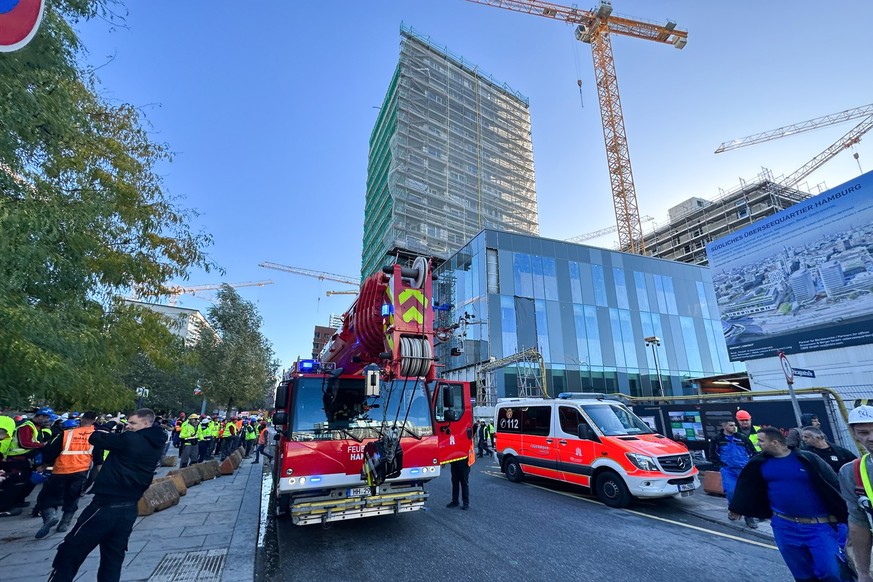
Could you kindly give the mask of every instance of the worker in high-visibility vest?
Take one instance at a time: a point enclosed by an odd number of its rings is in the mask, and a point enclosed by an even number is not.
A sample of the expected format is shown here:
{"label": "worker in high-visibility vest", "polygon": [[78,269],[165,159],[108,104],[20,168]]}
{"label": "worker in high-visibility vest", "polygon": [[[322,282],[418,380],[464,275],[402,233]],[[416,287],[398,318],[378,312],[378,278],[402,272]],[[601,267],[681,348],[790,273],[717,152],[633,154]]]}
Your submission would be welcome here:
{"label": "worker in high-visibility vest", "polygon": [[245,458],[250,458],[250,456],[258,436],[258,432],[254,425],[254,421],[244,420],[243,423],[243,431],[245,451]]}
{"label": "worker in high-visibility vest", "polygon": [[12,437],[15,430],[15,422],[12,417],[4,416],[0,416],[0,462],[4,459],[7,451],[12,442]]}
{"label": "worker in high-visibility vest", "polygon": [[738,427],[737,433],[743,435],[752,443],[756,450],[760,452],[762,450],[758,445],[758,436],[757,432],[761,427],[753,425],[751,414],[744,410],[738,410],[736,416]]}
{"label": "worker in high-visibility vest", "polygon": [[180,446],[180,469],[198,462],[199,456],[199,448],[198,427],[199,416],[196,414],[191,414],[185,422],[181,425],[179,434]]}
{"label": "worker in high-visibility vest", "polygon": [[[80,416],[80,426],[76,427],[77,421],[73,419],[67,420],[61,436],[61,449],[53,465],[52,474],[44,485],[38,509],[42,516],[43,524],[35,536],[38,540],[45,537],[56,523],[59,533],[67,530],[78,508],[78,500],[81,494],[83,485],[92,466],[94,446],[88,442],[94,430],[94,423],[97,416],[95,412],[89,411]],[[58,506],[62,506],[63,514],[59,520],[57,513]]]}
{"label": "worker in high-visibility vest", "polygon": [[199,442],[199,451],[198,462],[202,462],[212,459],[212,452],[218,429],[217,425],[208,415],[203,417],[200,421],[197,433],[197,437]]}
{"label": "worker in high-visibility vest", "polygon": [[221,449],[221,459],[222,461],[232,453],[236,438],[236,425],[232,420],[228,420],[224,425],[221,435],[222,448]]}
{"label": "worker in high-visibility vest", "polygon": [[44,443],[40,441],[41,427],[49,421],[54,412],[51,408],[46,407],[39,408],[31,419],[24,418],[17,426],[14,431],[6,452],[5,462],[7,475],[0,500],[0,513],[14,515],[21,513],[20,508],[27,506],[25,500],[35,487],[31,481],[34,465],[34,459],[43,448]]}

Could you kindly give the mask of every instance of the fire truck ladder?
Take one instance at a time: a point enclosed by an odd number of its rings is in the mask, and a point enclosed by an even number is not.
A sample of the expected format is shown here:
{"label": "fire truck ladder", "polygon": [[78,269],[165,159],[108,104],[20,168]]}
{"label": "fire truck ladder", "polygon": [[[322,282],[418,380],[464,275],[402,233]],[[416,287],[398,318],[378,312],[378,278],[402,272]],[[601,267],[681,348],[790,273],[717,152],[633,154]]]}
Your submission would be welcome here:
{"label": "fire truck ladder", "polygon": [[[544,361],[537,348],[531,348],[500,359],[493,359],[481,365],[477,372],[477,404],[492,407],[496,405],[497,399],[497,389],[495,380],[496,370],[515,364],[523,364],[518,367],[518,397],[549,397],[546,382]],[[539,375],[535,372],[534,365],[539,366]]]}

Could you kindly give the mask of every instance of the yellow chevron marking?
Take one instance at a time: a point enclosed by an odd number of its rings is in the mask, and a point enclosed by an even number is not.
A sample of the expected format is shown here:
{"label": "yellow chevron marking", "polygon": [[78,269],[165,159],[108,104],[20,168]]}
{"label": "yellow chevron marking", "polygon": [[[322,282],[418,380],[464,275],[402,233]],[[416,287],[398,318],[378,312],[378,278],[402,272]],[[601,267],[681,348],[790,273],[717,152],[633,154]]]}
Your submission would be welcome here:
{"label": "yellow chevron marking", "polygon": [[401,304],[405,304],[407,300],[411,297],[415,297],[419,304],[421,304],[425,309],[427,306],[427,300],[424,296],[421,290],[408,288],[400,292],[399,296],[399,300]]}
{"label": "yellow chevron marking", "polygon": [[418,324],[423,324],[423,315],[414,305],[405,311],[402,315],[403,321],[407,323],[414,319]]}

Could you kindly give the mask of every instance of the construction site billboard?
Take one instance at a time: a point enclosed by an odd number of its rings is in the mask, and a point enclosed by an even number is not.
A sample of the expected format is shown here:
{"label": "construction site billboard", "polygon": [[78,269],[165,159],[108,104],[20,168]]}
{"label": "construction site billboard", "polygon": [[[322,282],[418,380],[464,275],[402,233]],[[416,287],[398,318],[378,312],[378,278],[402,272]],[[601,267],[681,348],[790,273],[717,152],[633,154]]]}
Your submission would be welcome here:
{"label": "construction site billboard", "polygon": [[[795,354],[873,343],[873,182],[873,171],[760,220],[708,244],[706,248],[730,359],[740,361],[775,356],[780,352]],[[754,215],[754,208],[745,208],[740,200],[736,211]]]}

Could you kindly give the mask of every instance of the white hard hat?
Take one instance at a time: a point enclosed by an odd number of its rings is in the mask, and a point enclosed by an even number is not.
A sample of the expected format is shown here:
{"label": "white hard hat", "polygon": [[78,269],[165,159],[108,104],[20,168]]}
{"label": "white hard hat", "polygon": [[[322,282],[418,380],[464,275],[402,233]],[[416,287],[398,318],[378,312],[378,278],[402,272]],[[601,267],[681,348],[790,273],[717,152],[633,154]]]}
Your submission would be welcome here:
{"label": "white hard hat", "polygon": [[855,408],[850,411],[848,417],[848,425],[867,423],[873,423],[873,406],[867,405],[863,405]]}

